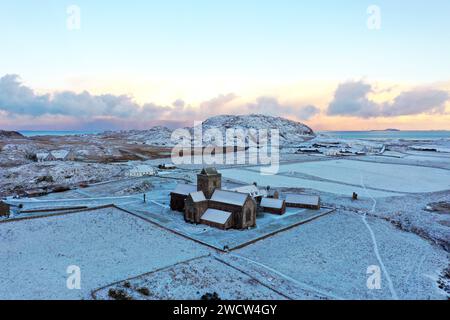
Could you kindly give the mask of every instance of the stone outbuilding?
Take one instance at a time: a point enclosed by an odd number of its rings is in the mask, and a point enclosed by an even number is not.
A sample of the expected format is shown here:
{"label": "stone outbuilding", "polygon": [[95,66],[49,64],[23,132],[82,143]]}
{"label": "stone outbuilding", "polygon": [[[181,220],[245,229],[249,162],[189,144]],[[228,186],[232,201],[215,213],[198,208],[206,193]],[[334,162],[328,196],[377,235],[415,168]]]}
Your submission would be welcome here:
{"label": "stone outbuilding", "polygon": [[230,190],[230,191],[234,191],[236,192],[249,194],[255,201],[259,204],[263,198],[267,196],[267,191],[264,189],[260,189],[254,184],[250,185],[247,185],[235,188]]}
{"label": "stone outbuilding", "polygon": [[320,196],[301,194],[288,194],[286,197],[286,206],[289,207],[303,208],[319,210],[320,208]]}
{"label": "stone outbuilding", "polygon": [[280,198],[280,194],[279,191],[278,191],[274,189],[270,189],[269,191],[268,189],[267,196],[269,198],[278,199]]}
{"label": "stone outbuilding", "polygon": [[260,205],[261,209],[265,212],[281,215],[283,215],[286,211],[286,204],[284,200],[272,198],[263,198],[261,201]]}

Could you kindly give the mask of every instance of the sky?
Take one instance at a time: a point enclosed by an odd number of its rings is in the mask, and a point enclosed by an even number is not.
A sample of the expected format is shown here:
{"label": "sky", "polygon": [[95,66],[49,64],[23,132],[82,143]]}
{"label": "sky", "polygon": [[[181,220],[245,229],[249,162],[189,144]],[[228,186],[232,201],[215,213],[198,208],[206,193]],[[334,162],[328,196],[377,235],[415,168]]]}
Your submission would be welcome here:
{"label": "sky", "polygon": [[366,130],[392,128],[408,130],[429,130],[450,129],[450,0],[345,0],[341,1],[325,0],[308,1],[288,0],[241,0],[213,1],[209,0],[127,1],[0,0],[0,129],[15,130],[71,130],[144,129],[154,125],[185,126],[214,115],[260,113],[284,117],[306,123],[316,130]]}

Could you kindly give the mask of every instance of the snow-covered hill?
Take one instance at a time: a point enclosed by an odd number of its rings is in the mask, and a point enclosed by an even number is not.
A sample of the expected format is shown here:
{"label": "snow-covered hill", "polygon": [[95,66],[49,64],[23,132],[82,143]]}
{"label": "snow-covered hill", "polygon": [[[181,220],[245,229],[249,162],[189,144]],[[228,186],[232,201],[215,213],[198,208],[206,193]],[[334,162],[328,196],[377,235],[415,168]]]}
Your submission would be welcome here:
{"label": "snow-covered hill", "polygon": [[313,130],[304,124],[284,118],[258,114],[252,114],[250,115],[241,115],[237,116],[231,115],[223,115],[212,117],[203,122],[202,125],[203,133],[210,129],[219,129],[222,133],[224,138],[227,129],[236,129],[242,131],[247,139],[252,139],[253,141],[257,141],[258,137],[253,135],[251,130],[257,130],[260,138],[264,136],[264,131],[267,131],[270,137],[270,131],[276,129],[279,133],[280,145],[284,146],[297,145],[316,136],[313,131]]}
{"label": "snow-covered hill", "polygon": [[[193,130],[198,128],[190,127],[185,129],[189,130],[193,138],[195,132],[202,132],[204,143],[209,144],[215,141],[204,134],[211,133],[210,129],[216,129],[220,131],[225,142],[226,138],[226,129],[234,129],[241,130],[247,142],[249,138],[256,142],[259,134],[260,138],[264,136],[264,130],[267,130],[269,134],[271,129],[279,129],[280,145],[293,146],[315,137],[313,130],[304,124],[279,117],[255,114],[238,116],[228,115],[222,115],[209,118],[202,123],[202,131]],[[170,140],[173,130],[165,127],[159,126],[144,130],[137,130],[114,132],[109,132],[99,135],[110,138],[118,138],[122,139],[130,144],[143,144],[153,146],[172,146],[176,143]],[[249,132],[250,128],[255,130],[259,133],[256,137],[252,136]],[[217,142],[216,145],[221,145]]]}

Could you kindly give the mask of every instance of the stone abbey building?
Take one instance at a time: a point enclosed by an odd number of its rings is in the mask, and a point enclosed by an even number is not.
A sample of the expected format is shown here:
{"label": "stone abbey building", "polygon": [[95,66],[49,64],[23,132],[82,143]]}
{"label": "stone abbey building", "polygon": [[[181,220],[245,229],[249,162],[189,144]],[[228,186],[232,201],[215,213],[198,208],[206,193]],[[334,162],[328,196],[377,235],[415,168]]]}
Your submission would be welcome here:
{"label": "stone abbey building", "polygon": [[178,185],[176,189],[171,193],[171,209],[184,212],[184,217],[187,222],[198,224],[203,224],[222,229],[244,229],[256,226],[256,222],[257,202],[248,194],[225,190],[222,190],[221,175],[215,168],[204,168],[197,176],[197,186],[189,185]]}
{"label": "stone abbey building", "polygon": [[256,217],[258,209],[264,212],[280,215],[286,214],[286,207],[312,209],[316,210],[320,209],[320,196],[297,194],[288,194],[286,200],[280,199],[277,191],[270,193],[262,194],[256,185],[240,187],[233,190],[222,190],[222,175],[214,168],[204,168],[197,176],[197,185],[183,184],[179,184],[171,194],[171,198],[170,205],[172,210],[183,212],[185,221],[197,224],[203,224],[218,228],[225,230],[230,229],[244,229],[256,226]]}

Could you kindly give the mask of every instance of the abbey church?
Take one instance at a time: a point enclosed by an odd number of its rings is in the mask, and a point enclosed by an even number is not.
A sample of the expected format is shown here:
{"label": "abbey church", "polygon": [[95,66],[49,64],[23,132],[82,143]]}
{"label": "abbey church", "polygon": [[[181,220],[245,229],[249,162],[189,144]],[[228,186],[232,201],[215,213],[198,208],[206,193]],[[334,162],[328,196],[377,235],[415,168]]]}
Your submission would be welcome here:
{"label": "abbey church", "polygon": [[256,226],[256,220],[257,204],[253,197],[246,193],[241,193],[233,191],[222,190],[222,175],[214,168],[204,168],[197,176],[197,186],[191,185],[178,185],[176,189],[171,193],[171,206],[172,210],[180,211],[184,213],[184,217],[187,222],[198,224],[203,224],[226,230],[231,228],[238,229],[244,229]]}

